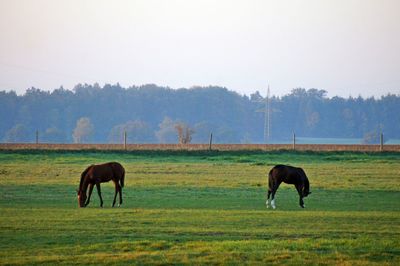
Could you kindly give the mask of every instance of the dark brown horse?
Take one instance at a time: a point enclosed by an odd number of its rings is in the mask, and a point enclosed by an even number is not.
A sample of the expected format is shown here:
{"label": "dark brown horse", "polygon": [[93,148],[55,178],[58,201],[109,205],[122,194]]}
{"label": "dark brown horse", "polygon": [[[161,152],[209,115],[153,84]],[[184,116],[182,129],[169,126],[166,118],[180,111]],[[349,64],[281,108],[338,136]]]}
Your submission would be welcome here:
{"label": "dark brown horse", "polygon": [[[119,207],[122,203],[122,188],[124,187],[124,183],[125,171],[121,164],[115,162],[111,162],[98,165],[90,165],[86,170],[82,172],[80,182],[78,191],[77,189],[79,206],[81,207],[85,207],[89,204],[92,191],[95,184],[100,198],[100,206],[103,207],[103,200],[101,194],[100,183],[109,182],[111,179],[115,185],[115,191],[114,200],[112,206],[114,207],[116,200],[117,194],[119,193]],[[89,186],[89,194],[87,198],[87,189]]]}
{"label": "dark brown horse", "polygon": [[275,203],[275,194],[279,186],[283,182],[289,184],[294,184],[298,192],[300,198],[299,203],[302,208],[304,208],[304,203],[303,198],[311,194],[310,189],[309,181],[303,169],[301,168],[284,165],[277,165],[271,169],[269,173],[269,177],[268,181],[269,187],[267,195],[267,199],[266,204],[268,209],[269,205],[269,200],[272,193],[271,201],[271,205],[274,210],[276,208]]}

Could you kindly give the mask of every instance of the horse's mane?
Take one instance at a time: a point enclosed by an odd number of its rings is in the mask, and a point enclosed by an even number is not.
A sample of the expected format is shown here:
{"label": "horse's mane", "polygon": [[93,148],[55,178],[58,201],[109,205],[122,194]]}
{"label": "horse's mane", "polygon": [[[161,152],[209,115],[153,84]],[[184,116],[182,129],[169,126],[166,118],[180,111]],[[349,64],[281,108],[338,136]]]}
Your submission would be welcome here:
{"label": "horse's mane", "polygon": [[80,180],[79,191],[83,190],[82,189],[83,183],[84,183],[84,179],[87,173],[93,165],[88,166],[83,172],[82,172]]}

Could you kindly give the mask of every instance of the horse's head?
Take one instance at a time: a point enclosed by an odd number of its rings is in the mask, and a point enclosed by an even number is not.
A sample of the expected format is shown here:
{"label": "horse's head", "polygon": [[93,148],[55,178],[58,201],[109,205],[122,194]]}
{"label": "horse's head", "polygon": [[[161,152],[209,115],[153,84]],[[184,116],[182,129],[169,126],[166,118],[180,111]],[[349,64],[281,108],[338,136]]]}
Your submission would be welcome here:
{"label": "horse's head", "polygon": [[307,197],[310,193],[311,194],[309,183],[308,179],[305,179],[305,180],[302,192],[303,196],[303,197]]}
{"label": "horse's head", "polygon": [[87,197],[86,194],[79,190],[77,190],[77,195],[79,207],[85,207],[86,197]]}

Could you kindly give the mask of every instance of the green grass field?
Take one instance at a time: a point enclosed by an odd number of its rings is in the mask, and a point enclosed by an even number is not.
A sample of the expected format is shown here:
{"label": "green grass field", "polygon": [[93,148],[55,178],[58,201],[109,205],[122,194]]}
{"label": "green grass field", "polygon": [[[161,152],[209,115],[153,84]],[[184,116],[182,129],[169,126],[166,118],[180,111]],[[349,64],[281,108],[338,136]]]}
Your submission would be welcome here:
{"label": "green grass field", "polygon": [[[251,264],[388,265],[400,265],[400,153],[300,152],[170,152],[166,151],[118,152],[0,151],[0,264],[69,264],[128,264]],[[119,208],[110,208],[114,192],[112,183],[102,184],[102,190],[105,208],[100,208],[97,193],[93,192],[91,204],[86,208],[78,208],[75,190],[78,186],[80,174],[88,164],[118,160],[127,171],[123,193],[125,203]],[[305,199],[306,209],[299,208],[297,192],[292,186],[282,185],[276,195],[277,210],[265,209],[267,171],[278,162],[303,167],[309,177],[312,194]]]}

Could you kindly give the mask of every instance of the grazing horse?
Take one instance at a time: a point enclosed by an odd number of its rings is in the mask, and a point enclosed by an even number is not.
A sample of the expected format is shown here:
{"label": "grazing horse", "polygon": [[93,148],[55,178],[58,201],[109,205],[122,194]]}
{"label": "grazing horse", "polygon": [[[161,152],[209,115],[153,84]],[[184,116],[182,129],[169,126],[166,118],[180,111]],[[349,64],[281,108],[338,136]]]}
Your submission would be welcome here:
{"label": "grazing horse", "polygon": [[[111,179],[115,185],[115,193],[113,202],[112,207],[114,207],[116,200],[117,195],[119,192],[119,202],[118,206],[122,205],[122,188],[124,187],[124,183],[125,171],[121,164],[114,162],[107,163],[96,165],[91,165],[82,172],[80,182],[79,189],[77,190],[79,206],[81,207],[85,207],[89,204],[91,195],[94,185],[96,186],[100,200],[100,206],[103,207],[103,200],[101,194],[100,183],[109,182]],[[87,189],[89,186],[89,194],[87,198]]]}
{"label": "grazing horse", "polygon": [[295,167],[284,165],[277,165],[271,169],[269,173],[269,177],[268,181],[269,187],[267,195],[267,199],[266,204],[268,209],[269,205],[269,200],[272,193],[271,201],[271,205],[274,210],[276,208],[275,203],[275,194],[279,186],[283,182],[289,184],[294,184],[298,192],[300,198],[299,203],[302,208],[304,208],[304,203],[303,198],[311,194],[310,190],[309,181],[303,169]]}

